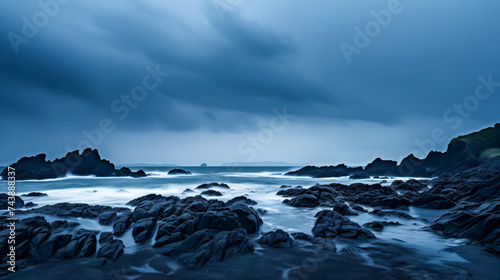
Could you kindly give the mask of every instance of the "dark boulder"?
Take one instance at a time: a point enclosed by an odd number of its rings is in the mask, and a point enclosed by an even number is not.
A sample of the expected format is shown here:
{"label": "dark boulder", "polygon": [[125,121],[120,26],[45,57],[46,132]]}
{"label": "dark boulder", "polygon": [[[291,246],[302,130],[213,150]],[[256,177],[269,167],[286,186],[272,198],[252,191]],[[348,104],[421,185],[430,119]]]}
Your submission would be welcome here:
{"label": "dark boulder", "polygon": [[382,231],[385,225],[386,226],[391,226],[402,225],[398,222],[388,221],[372,221],[374,222],[366,223],[362,226],[378,231]]}
{"label": "dark boulder", "polygon": [[359,205],[355,204],[353,204],[352,206],[351,204],[351,209],[362,212],[368,212],[368,210],[367,210],[363,207]]}
{"label": "dark boulder", "polygon": [[31,193],[20,195],[23,196],[35,197],[42,196],[47,196],[47,194],[39,192],[29,192]]}
{"label": "dark boulder", "polygon": [[254,247],[249,242],[244,229],[236,229],[232,231],[225,231],[214,234],[216,233],[208,229],[198,231],[185,240],[184,241],[169,245],[164,249],[164,253],[168,255],[175,253],[179,255],[179,261],[185,265],[190,269],[201,267],[208,264],[222,261],[234,255],[249,253],[254,251]]}
{"label": "dark boulder", "polygon": [[333,211],[337,212],[342,215],[344,216],[349,215],[359,215],[359,214],[351,210],[347,204],[340,202],[339,202],[335,204],[333,208]]}
{"label": "dark boulder", "polygon": [[102,245],[110,243],[113,243],[114,241],[112,232],[102,232],[99,237],[99,244]]}
{"label": "dark boulder", "polygon": [[317,198],[313,195],[303,194],[305,195],[300,195],[290,200],[288,200],[282,201],[285,203],[291,206],[296,207],[310,207],[310,208],[319,206],[320,204]]}
{"label": "dark boulder", "polygon": [[105,243],[99,250],[97,253],[97,258],[105,258],[111,261],[116,261],[124,252],[124,250],[125,246],[124,246],[122,241],[120,240],[113,240],[115,241],[109,243]]}
{"label": "dark boulder", "polygon": [[81,203],[58,203],[53,205],[47,205],[39,208],[31,209],[25,211],[22,213],[37,213],[62,217],[70,217],[93,218],[98,218],[102,213],[107,212],[119,212],[128,211],[128,208],[113,208],[109,206],[94,205],[90,205]]}
{"label": "dark boulder", "polygon": [[54,257],[58,259],[71,259],[75,258],[88,257],[92,255],[96,252],[96,245],[97,241],[96,237],[94,233],[86,230],[83,230],[72,235],[71,240],[54,254]]}
{"label": "dark boulder", "polygon": [[299,195],[305,193],[305,192],[306,191],[301,188],[291,188],[287,189],[284,189],[277,192],[276,194],[281,196],[288,197],[298,196]]}
{"label": "dark boulder", "polygon": [[54,220],[50,225],[51,229],[53,233],[68,231],[71,231],[80,225],[78,222],[74,222],[65,220]]}
{"label": "dark boulder", "polygon": [[25,204],[23,200],[18,196],[14,196],[14,200],[8,198],[10,197],[12,197],[4,193],[0,193],[0,209],[7,209],[10,207],[14,207],[12,208],[16,209],[24,207]]}
{"label": "dark boulder", "polygon": [[315,217],[317,217],[315,224],[312,230],[314,236],[319,237],[334,237],[338,236],[348,238],[372,238],[376,237],[367,229],[363,228],[356,223],[349,220],[349,219],[334,211],[324,210],[317,213]]}
{"label": "dark boulder", "polygon": [[392,187],[399,191],[412,191],[419,192],[428,189],[427,185],[419,181],[414,179],[409,179],[411,180],[404,181],[400,180],[396,180],[392,182],[391,187]]}
{"label": "dark boulder", "polygon": [[407,209],[410,204],[411,206],[411,201],[406,198],[399,195],[394,194],[386,197],[377,198],[370,203],[370,205],[375,207],[378,206],[383,208],[402,209]]}
{"label": "dark boulder", "polygon": [[188,171],[181,169],[173,169],[168,172],[168,175],[191,175],[191,173],[192,172]]}
{"label": "dark boulder", "polygon": [[211,210],[210,212],[200,213],[196,215],[199,217],[199,222],[197,225],[197,230],[208,229],[212,229],[218,231],[229,231],[239,227],[239,219],[237,214],[233,212],[225,211],[216,212]]}
{"label": "dark boulder", "polygon": [[288,233],[280,229],[278,229],[278,230],[265,233],[258,241],[258,243],[267,245],[268,246],[274,248],[283,248],[292,247],[293,245],[293,240]]}
{"label": "dark boulder", "polygon": [[413,201],[413,206],[416,206],[424,208],[440,210],[438,209],[447,209],[455,206],[456,204],[455,202],[448,198],[442,195],[441,195],[428,192],[420,194],[420,195],[417,199]]}
{"label": "dark boulder", "polygon": [[376,215],[381,217],[390,216],[394,216],[407,219],[416,219],[410,215],[403,212],[397,211],[387,210],[375,209],[372,211],[368,213],[371,214]]}
{"label": "dark boulder", "polygon": [[308,234],[301,232],[294,232],[296,233],[291,233],[291,235],[294,239],[298,240],[302,240],[306,241],[313,242],[316,238],[309,234]]}
{"label": "dark boulder", "polygon": [[238,203],[243,203],[249,205],[256,205],[257,203],[257,202],[244,196],[237,196],[239,197],[235,197],[227,201],[226,204],[227,205]]}
{"label": "dark boulder", "polygon": [[212,196],[220,196],[224,195],[220,192],[215,190],[206,190],[202,192],[201,195]]}
{"label": "dark boulder", "polygon": [[500,246],[500,232],[499,228],[500,222],[500,202],[497,201],[486,207],[479,207],[470,209],[460,208],[443,215],[433,223],[431,224],[431,228],[435,230],[441,231],[446,235],[459,238],[469,238],[490,246]]}
{"label": "dark boulder", "polygon": [[229,206],[229,212],[237,214],[238,220],[243,228],[245,229],[247,233],[256,233],[263,222],[256,211],[251,207],[246,206],[248,205],[237,203]]}
{"label": "dark boulder", "polygon": [[156,220],[153,216],[149,218],[145,218],[135,222],[132,232],[132,235],[136,243],[140,243],[144,242],[148,240],[153,236],[154,230],[156,227]]}
{"label": "dark boulder", "polygon": [[364,169],[365,173],[370,175],[389,176],[399,176],[399,173],[396,161],[387,160],[383,160],[379,158],[376,158],[373,162],[369,163]]}
{"label": "dark boulder", "polygon": [[209,189],[213,187],[217,187],[226,189],[230,189],[230,188],[227,184],[223,183],[219,183],[213,182],[212,183],[208,183],[202,184],[196,187],[196,189]]}
{"label": "dark boulder", "polygon": [[129,227],[130,227],[132,219],[132,212],[125,212],[118,216],[115,221],[113,225],[113,234],[116,236],[122,236]]}
{"label": "dark boulder", "polygon": [[332,177],[339,177],[348,176],[355,173],[364,171],[362,167],[348,167],[344,164],[340,164],[336,166],[324,166],[320,167],[312,166],[307,166],[295,171],[288,172],[284,175],[306,176],[310,176],[315,178]]}
{"label": "dark boulder", "polygon": [[370,177],[367,173],[363,172],[358,172],[353,174],[348,178],[351,179],[369,179]]}
{"label": "dark boulder", "polygon": [[98,222],[102,225],[110,225],[116,218],[118,213],[110,211],[109,212],[105,212],[100,214],[99,217]]}

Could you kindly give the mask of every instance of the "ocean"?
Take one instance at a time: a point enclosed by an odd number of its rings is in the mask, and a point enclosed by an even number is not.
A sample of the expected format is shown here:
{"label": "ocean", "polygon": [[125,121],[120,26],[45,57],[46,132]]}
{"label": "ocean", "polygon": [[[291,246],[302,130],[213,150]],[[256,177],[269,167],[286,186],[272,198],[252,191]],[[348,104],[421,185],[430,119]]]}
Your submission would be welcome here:
{"label": "ocean", "polygon": [[[55,179],[17,181],[16,193],[20,195],[32,192],[42,192],[48,195],[39,197],[22,197],[24,201],[36,203],[37,207],[61,202],[82,203],[93,205],[105,205],[115,207],[131,207],[125,204],[134,198],[153,193],[166,196],[173,195],[182,198],[199,194],[204,190],[195,189],[199,184],[215,182],[228,184],[232,189],[212,188],[221,192],[224,196],[210,197],[206,198],[226,201],[237,196],[244,196],[258,202],[252,207],[266,211],[261,217],[264,223],[259,232],[282,229],[288,232],[302,232],[310,234],[314,225],[316,213],[329,207],[303,208],[295,208],[281,202],[286,198],[276,195],[282,185],[309,187],[317,184],[340,183],[344,184],[361,183],[380,183],[383,179],[351,179],[347,177],[331,178],[316,178],[297,176],[285,176],[286,172],[297,169],[297,167],[236,167],[150,166],[143,165],[139,166],[128,166],[133,170],[143,169],[149,176],[144,178],[76,176],[70,174],[64,177]],[[396,217],[384,218],[362,213],[358,216],[348,216],[351,220],[361,225],[376,220],[386,220],[401,222],[402,226],[386,226],[382,232],[374,232],[378,240],[410,247],[427,257],[428,262],[435,263],[450,261],[457,262],[466,262],[457,254],[443,249],[464,244],[465,240],[445,237],[428,230],[429,222],[438,218],[444,211],[410,207],[406,210],[399,210],[415,217],[415,221]],[[48,221],[65,219],[79,222],[81,228],[103,231],[112,231],[112,226],[102,226],[94,219],[49,216],[45,216]],[[130,229],[122,238],[125,245],[125,253],[131,253],[145,244],[134,244]],[[193,175],[168,175],[168,170],[179,168],[190,171]],[[337,238],[336,243],[339,251],[347,244],[341,239]],[[382,185],[390,185],[395,179],[406,180],[411,178],[388,178]],[[18,210],[18,218],[33,216],[38,214],[23,214]],[[183,192],[189,188],[194,192]],[[260,234],[255,234],[253,238],[259,238]],[[370,246],[369,242],[362,246]],[[364,208],[372,210],[369,206]]]}

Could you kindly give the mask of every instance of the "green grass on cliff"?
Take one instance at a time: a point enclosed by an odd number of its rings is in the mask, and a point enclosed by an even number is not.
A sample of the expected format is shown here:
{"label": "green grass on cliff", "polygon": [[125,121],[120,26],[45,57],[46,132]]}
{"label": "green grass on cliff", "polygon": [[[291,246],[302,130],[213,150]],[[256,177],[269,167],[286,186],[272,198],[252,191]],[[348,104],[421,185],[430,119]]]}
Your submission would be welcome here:
{"label": "green grass on cliff", "polygon": [[485,157],[500,156],[500,123],[496,123],[494,127],[485,128],[477,132],[462,136],[460,136],[452,140],[452,142],[460,140],[464,141],[468,143],[474,143],[475,150],[477,149],[479,155],[483,158]]}

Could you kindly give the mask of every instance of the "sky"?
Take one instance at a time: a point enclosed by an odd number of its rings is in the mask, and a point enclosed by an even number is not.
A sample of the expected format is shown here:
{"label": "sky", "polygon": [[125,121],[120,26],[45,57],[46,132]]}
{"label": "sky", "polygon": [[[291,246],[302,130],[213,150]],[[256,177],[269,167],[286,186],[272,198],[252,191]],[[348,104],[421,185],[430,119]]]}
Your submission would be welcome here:
{"label": "sky", "polygon": [[453,137],[481,129],[499,122],[500,88],[500,22],[498,1],[414,1],[408,0],[368,1],[231,0],[183,1],[96,1],[43,0],[38,1],[0,1],[0,124],[2,128],[0,164],[9,165],[22,157],[44,153],[51,159],[61,157],[70,151],[90,147],[99,149],[101,156],[118,164],[137,163],[195,165],[220,165],[227,162],[282,161],[297,164],[328,165],[332,164],[365,165],[377,157],[399,161],[411,152],[422,158],[432,149],[443,151]]}

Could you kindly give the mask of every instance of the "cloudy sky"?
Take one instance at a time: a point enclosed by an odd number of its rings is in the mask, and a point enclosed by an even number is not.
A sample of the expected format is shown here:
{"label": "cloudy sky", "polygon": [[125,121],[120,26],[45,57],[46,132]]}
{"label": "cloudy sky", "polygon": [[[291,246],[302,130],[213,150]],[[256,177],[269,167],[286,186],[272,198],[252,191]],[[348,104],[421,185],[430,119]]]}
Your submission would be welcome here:
{"label": "cloudy sky", "polygon": [[23,156],[45,153],[52,159],[87,146],[98,148],[102,156],[116,163],[174,163],[183,165],[218,164],[234,161],[282,161],[294,163],[363,165],[378,156],[398,160],[411,152],[421,157],[432,148],[442,150],[452,137],[498,123],[498,108],[500,104],[500,22],[498,1],[378,1],[221,0],[209,1],[42,1],[2,1],[0,17],[0,119],[2,130],[0,164],[7,165]]}

